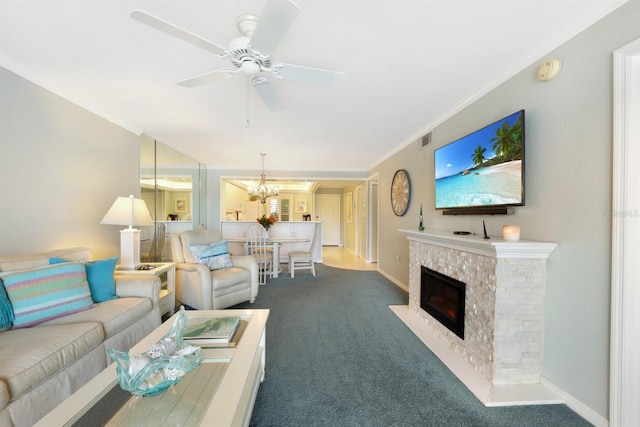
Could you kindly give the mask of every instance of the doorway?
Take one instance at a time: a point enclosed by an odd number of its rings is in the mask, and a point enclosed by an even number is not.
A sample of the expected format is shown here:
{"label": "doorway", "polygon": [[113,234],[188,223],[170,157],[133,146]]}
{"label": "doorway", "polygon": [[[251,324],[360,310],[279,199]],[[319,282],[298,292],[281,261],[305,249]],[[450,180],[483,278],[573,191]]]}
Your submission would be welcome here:
{"label": "doorway", "polygon": [[364,260],[366,259],[367,237],[367,228],[368,223],[367,218],[367,214],[366,191],[364,191],[363,186],[359,185],[355,190],[355,207],[354,214],[356,221],[356,255]]}
{"label": "doorway", "polygon": [[316,194],[315,199],[315,212],[316,216],[315,220],[322,221],[322,240],[323,246],[339,246],[341,243],[341,224],[340,220],[341,214],[340,209],[341,199],[340,194]]}
{"label": "doorway", "polygon": [[368,186],[369,186],[368,197],[368,236],[369,236],[367,248],[367,254],[366,261],[372,263],[378,263],[378,213],[379,187],[377,179],[376,181],[369,181]]}
{"label": "doorway", "polygon": [[640,194],[636,184],[640,179],[640,170],[636,167],[640,159],[640,125],[637,120],[640,109],[640,38],[614,52],[614,111],[612,237],[611,345],[610,392],[609,422],[611,426],[640,425],[640,412],[637,403],[640,398],[640,390],[636,384],[640,370],[640,360],[637,356],[640,348],[637,338],[637,327],[640,323],[640,314],[637,309],[640,302],[640,291],[637,286],[640,279],[640,274],[636,266],[640,253]]}

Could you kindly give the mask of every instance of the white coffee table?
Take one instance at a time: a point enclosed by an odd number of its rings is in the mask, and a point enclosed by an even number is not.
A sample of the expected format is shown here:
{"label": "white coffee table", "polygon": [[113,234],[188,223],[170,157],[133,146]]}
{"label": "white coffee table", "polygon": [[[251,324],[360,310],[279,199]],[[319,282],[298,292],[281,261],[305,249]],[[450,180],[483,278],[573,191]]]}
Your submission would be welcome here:
{"label": "white coffee table", "polygon": [[[181,382],[161,395],[149,398],[131,397],[107,425],[158,425],[158,420],[176,419],[185,420],[173,425],[232,426],[248,426],[259,385],[264,378],[266,335],[266,326],[269,310],[248,310],[200,310],[191,312],[198,315],[225,316],[241,316],[243,322],[240,329],[230,344],[219,344],[215,347],[203,348],[204,360],[202,365],[184,378]],[[113,387],[118,387],[115,365],[113,363],[37,423],[37,427],[62,426],[71,426],[96,405]],[[132,354],[143,352],[165,335],[175,319],[176,314],[131,349]]]}

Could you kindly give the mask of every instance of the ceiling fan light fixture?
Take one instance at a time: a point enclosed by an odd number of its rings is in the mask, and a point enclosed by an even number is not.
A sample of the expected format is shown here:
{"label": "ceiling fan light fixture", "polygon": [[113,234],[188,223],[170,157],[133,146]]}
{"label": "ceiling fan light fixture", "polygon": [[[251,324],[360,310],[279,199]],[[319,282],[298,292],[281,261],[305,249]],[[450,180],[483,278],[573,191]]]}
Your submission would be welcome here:
{"label": "ceiling fan light fixture", "polygon": [[261,67],[258,63],[248,59],[244,61],[243,61],[240,68],[242,72],[248,75],[253,75],[257,74],[261,71]]}

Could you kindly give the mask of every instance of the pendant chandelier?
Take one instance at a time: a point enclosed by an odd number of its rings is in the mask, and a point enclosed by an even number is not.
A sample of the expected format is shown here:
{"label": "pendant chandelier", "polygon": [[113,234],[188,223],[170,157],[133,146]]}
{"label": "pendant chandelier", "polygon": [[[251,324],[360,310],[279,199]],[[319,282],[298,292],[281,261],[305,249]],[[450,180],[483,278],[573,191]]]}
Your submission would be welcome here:
{"label": "pendant chandelier", "polygon": [[265,153],[259,153],[262,158],[262,170],[260,182],[257,187],[249,187],[247,191],[250,197],[259,197],[262,204],[266,203],[266,198],[279,195],[279,190],[277,186],[272,189],[270,189],[266,184],[264,169],[264,159]]}

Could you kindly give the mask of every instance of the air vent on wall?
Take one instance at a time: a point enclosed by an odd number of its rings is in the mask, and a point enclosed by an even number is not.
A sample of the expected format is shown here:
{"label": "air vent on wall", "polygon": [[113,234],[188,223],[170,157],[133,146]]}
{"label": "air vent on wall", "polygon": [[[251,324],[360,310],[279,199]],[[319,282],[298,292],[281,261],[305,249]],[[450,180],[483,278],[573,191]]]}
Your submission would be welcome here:
{"label": "air vent on wall", "polygon": [[431,141],[431,132],[428,133],[422,137],[421,142],[420,149],[422,149],[426,147]]}

